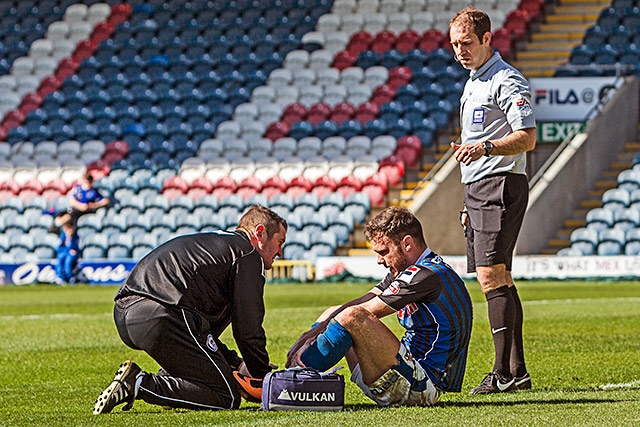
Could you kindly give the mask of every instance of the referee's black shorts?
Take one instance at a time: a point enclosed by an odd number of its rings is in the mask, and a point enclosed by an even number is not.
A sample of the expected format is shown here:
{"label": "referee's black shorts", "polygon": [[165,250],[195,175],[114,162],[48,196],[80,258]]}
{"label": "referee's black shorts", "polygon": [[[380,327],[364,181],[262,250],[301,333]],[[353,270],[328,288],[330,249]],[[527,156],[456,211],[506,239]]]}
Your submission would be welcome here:
{"label": "referee's black shorts", "polygon": [[471,273],[476,271],[476,267],[505,264],[507,271],[511,271],[514,249],[528,203],[528,178],[522,174],[503,173],[489,176],[474,182],[465,185],[464,192],[465,205],[468,211],[467,242],[467,272]]}

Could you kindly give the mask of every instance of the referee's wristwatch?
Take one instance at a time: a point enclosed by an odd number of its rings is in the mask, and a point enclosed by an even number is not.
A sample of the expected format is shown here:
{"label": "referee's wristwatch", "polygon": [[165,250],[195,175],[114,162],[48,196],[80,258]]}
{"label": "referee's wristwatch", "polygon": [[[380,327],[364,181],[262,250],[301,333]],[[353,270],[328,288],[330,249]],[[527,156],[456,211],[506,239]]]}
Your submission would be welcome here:
{"label": "referee's wristwatch", "polygon": [[485,151],[485,152],[484,156],[489,157],[491,154],[494,148],[494,146],[492,142],[488,140],[487,140],[483,142],[483,147]]}

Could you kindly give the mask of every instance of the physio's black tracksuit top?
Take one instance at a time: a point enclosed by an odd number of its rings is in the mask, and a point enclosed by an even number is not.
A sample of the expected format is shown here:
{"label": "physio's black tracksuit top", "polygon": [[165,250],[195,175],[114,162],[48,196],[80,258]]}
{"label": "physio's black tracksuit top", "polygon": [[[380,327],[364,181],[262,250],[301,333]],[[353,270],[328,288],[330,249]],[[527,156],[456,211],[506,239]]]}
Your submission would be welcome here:
{"label": "physio's black tracksuit top", "polygon": [[[212,334],[217,342],[221,333],[231,324],[235,341],[249,371],[255,376],[261,378],[271,370],[266,349],[266,337],[262,325],[265,313],[263,297],[265,280],[263,260],[243,231],[229,232],[209,232],[179,236],[164,243],[145,256],[134,268],[116,295],[115,300],[131,295],[143,296],[167,306],[177,306],[197,313],[209,322]],[[231,355],[225,356],[232,366]],[[225,353],[230,353],[223,344]]]}

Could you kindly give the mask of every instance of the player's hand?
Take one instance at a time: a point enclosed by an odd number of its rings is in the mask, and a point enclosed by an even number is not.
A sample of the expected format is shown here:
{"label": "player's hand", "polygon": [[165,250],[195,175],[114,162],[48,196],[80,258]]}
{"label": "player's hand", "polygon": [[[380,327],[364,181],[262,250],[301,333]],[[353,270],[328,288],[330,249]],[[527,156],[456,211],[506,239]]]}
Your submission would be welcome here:
{"label": "player's hand", "polygon": [[314,340],[308,340],[301,346],[298,349],[295,353],[291,354],[287,361],[287,367],[306,367],[306,365],[302,362],[301,358],[304,353]]}
{"label": "player's hand", "polygon": [[[312,329],[302,334],[302,335],[292,346],[288,352],[287,357],[286,367],[298,366],[300,356],[309,345],[311,341],[315,340],[318,334],[322,332],[327,325],[323,322],[318,325]],[[304,350],[300,351],[304,346]]]}

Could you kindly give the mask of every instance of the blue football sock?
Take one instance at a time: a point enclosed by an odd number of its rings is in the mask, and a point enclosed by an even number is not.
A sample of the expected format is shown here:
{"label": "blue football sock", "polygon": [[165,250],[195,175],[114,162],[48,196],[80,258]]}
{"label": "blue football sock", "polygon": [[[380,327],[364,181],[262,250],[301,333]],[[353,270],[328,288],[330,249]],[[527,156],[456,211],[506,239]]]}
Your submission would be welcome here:
{"label": "blue football sock", "polygon": [[318,335],[316,339],[304,353],[301,358],[302,362],[307,366],[321,371],[325,371],[335,365],[348,351],[352,345],[352,338],[350,333],[334,319],[332,319],[324,332]]}

